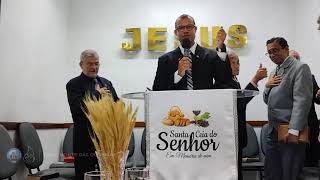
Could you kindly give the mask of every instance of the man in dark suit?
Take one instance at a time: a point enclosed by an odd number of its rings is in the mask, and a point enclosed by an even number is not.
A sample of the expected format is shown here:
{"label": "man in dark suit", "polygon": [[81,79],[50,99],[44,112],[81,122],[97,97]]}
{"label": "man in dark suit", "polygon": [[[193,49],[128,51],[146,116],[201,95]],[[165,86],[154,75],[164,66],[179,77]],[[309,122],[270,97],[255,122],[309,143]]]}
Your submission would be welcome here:
{"label": "man in dark suit", "polygon": [[[238,151],[238,179],[241,180],[243,179],[242,172],[242,150],[247,144],[247,140],[246,119],[246,109],[247,105],[251,100],[254,97],[245,97],[243,98],[238,98],[237,102],[238,122],[238,140],[239,144]],[[230,88],[237,89],[241,89],[240,83],[238,82],[237,75],[239,75],[239,73],[240,65],[238,56],[233,52],[228,52],[228,56],[227,61],[230,65],[232,72],[233,81],[230,84]],[[267,69],[265,68],[260,64],[260,66],[256,72],[256,73],[252,79],[245,88],[247,90],[254,90],[259,91],[258,86],[258,82],[266,77],[267,77]]]}
{"label": "man in dark suit", "polygon": [[[159,58],[157,70],[153,86],[153,90],[169,90],[204,89],[223,88],[227,88],[226,84],[232,80],[230,68],[225,61],[226,55],[226,49],[224,42],[226,34],[222,27],[218,33],[216,45],[217,45],[218,52],[204,48],[195,43],[195,35],[197,28],[194,20],[190,15],[183,14],[176,19],[175,26],[175,34],[180,42],[179,47],[172,51],[165,54]],[[190,54],[186,52],[190,50]],[[214,78],[215,83],[212,82]],[[187,75],[191,73],[191,76]]]}
{"label": "man in dark suit", "polygon": [[74,124],[73,143],[73,148],[75,160],[75,171],[77,180],[84,179],[84,172],[92,171],[98,168],[96,155],[95,154],[95,148],[91,140],[89,133],[92,129],[90,123],[83,110],[84,105],[83,100],[87,93],[93,97],[99,98],[101,96],[107,94],[111,94],[114,100],[118,100],[117,94],[110,81],[104,78],[97,75],[100,66],[98,54],[93,50],[86,50],[82,52],[80,59],[80,66],[83,72],[78,76],[70,80],[66,85],[67,93],[68,100]]}
{"label": "man in dark suit", "polygon": [[159,57],[157,70],[153,86],[153,90],[157,91],[164,90],[194,90],[203,89],[226,88],[232,88],[232,75],[230,66],[226,61],[227,56],[226,51],[226,47],[224,43],[226,37],[226,33],[222,28],[218,31],[216,39],[216,50],[212,50],[199,46],[195,41],[195,35],[197,28],[193,17],[183,14],[176,19],[175,26],[175,34],[180,43],[178,48]]}
{"label": "man in dark suit", "polygon": [[[307,120],[312,100],[312,78],[310,69],[308,65],[300,62],[289,56],[289,47],[286,40],[281,37],[275,37],[266,42],[269,57],[277,66],[277,68],[271,72],[270,76],[263,94],[264,101],[268,106],[268,112],[269,128],[267,129],[265,163],[265,180],[297,180],[302,169],[305,153],[305,144],[299,143],[299,135],[307,125]],[[278,143],[278,127],[280,123],[288,123],[288,131],[285,137],[285,143]]]}

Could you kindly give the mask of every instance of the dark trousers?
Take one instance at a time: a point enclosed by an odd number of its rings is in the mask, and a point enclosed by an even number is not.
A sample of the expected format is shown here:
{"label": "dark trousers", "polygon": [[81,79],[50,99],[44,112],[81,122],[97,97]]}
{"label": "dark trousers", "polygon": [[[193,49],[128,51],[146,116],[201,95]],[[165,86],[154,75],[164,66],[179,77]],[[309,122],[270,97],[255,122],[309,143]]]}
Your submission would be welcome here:
{"label": "dark trousers", "polygon": [[238,180],[243,180],[242,167],[242,149],[240,146],[238,149]]}
{"label": "dark trousers", "polygon": [[98,169],[98,162],[96,157],[94,153],[79,153],[75,154],[75,163],[74,161],[75,166],[75,170],[76,180],[82,180],[84,179],[84,175],[86,172],[93,171]]}
{"label": "dark trousers", "polygon": [[302,169],[304,164],[305,150],[305,144],[279,144],[277,140],[277,130],[270,124],[267,130],[266,148],[265,161],[265,180],[297,180]]}
{"label": "dark trousers", "polygon": [[307,144],[306,149],[306,155],[305,166],[308,167],[319,167],[320,146],[320,144],[318,140],[319,128],[319,124],[317,120],[314,125],[309,126],[309,138],[310,144]]}

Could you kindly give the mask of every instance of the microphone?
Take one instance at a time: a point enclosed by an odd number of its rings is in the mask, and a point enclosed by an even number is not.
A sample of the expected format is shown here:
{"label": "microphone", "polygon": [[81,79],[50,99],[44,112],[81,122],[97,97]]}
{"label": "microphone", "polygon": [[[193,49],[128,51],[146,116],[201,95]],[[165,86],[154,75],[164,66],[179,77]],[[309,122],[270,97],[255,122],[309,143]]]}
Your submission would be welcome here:
{"label": "microphone", "polygon": [[181,42],[181,45],[184,49],[184,56],[189,58],[192,59],[190,48],[191,46],[191,42],[187,37],[185,40],[184,38]]}

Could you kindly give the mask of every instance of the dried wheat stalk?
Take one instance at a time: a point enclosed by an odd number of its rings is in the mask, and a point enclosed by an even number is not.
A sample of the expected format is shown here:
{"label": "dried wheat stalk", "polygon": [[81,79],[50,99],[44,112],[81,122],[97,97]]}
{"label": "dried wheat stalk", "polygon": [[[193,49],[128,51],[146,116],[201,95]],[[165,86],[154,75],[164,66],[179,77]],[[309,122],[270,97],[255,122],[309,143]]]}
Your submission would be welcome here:
{"label": "dried wheat stalk", "polygon": [[112,174],[112,180],[116,180],[120,179],[123,170],[120,166],[120,162],[123,157],[123,153],[127,153],[129,143],[130,139],[136,120],[137,108],[133,109],[131,103],[126,107],[124,102],[121,100],[114,102],[112,96],[104,96],[99,99],[93,98],[90,95],[86,95],[84,99],[85,109],[84,111],[90,122],[93,130],[90,134],[92,140],[100,158],[100,162],[102,165],[100,170],[107,172]]}

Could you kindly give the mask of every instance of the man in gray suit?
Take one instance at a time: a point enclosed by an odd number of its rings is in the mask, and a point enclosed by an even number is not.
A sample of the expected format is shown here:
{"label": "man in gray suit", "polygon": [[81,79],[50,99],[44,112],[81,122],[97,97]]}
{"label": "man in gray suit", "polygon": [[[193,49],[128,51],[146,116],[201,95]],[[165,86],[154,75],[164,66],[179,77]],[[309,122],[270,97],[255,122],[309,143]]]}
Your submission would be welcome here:
{"label": "man in gray suit", "polygon": [[[299,134],[307,125],[308,115],[312,100],[312,78],[309,66],[307,65],[295,60],[293,57],[289,56],[289,47],[286,40],[280,36],[267,41],[267,54],[274,63],[277,64],[277,68],[271,72],[263,95],[264,101],[268,106],[268,112],[269,128],[267,133],[265,163],[265,180],[296,180],[298,177],[303,165],[305,153],[305,144],[299,144],[298,138]],[[282,123],[285,122],[289,124],[289,130],[286,136],[286,142],[279,144],[277,140],[277,130],[279,123]]]}

